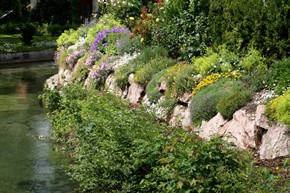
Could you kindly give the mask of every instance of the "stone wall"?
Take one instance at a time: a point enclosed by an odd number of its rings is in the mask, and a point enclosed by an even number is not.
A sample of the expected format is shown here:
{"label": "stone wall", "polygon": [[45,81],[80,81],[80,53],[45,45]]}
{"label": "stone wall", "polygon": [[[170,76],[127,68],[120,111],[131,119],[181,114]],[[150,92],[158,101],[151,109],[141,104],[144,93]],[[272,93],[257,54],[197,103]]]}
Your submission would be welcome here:
{"label": "stone wall", "polygon": [[54,59],[55,51],[53,50],[47,50],[43,51],[28,52],[14,53],[10,53],[0,54],[0,65],[15,63],[24,63],[28,62],[45,61],[51,61]]}
{"label": "stone wall", "polygon": [[[218,135],[225,140],[234,144],[241,149],[248,149],[255,150],[262,159],[270,159],[281,156],[289,156],[290,146],[290,127],[288,126],[277,123],[271,123],[265,115],[265,101],[270,93],[266,91],[264,91],[255,94],[252,101],[248,103],[245,107],[235,112],[231,120],[225,120],[219,113],[209,121],[203,121],[200,127],[194,127],[191,122],[189,109],[191,98],[191,93],[186,93],[178,98],[177,104],[174,108],[172,114],[166,120],[170,125],[179,127],[197,133],[201,138],[208,139],[212,136]],[[147,99],[146,92],[144,87],[134,82],[134,74],[130,74],[128,78],[129,85],[122,91],[116,84],[116,80],[113,73],[106,79],[105,88],[109,92],[110,92],[133,104],[142,104]],[[71,71],[67,69],[60,69],[58,75],[51,78],[60,85],[62,85],[72,80],[72,76],[74,69]],[[89,74],[87,79],[84,86],[88,86],[91,81],[91,75]],[[159,90],[163,92],[167,89],[165,84],[161,84]]]}

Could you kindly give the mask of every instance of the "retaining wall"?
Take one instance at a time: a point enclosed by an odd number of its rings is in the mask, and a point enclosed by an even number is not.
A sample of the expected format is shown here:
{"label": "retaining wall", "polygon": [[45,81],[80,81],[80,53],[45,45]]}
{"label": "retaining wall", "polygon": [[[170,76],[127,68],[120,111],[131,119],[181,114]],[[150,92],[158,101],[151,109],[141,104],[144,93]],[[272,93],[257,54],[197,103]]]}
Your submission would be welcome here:
{"label": "retaining wall", "polygon": [[51,61],[54,59],[55,51],[53,50],[46,50],[44,51],[26,52],[14,53],[10,53],[0,54],[0,65],[16,63],[23,63],[41,61]]}

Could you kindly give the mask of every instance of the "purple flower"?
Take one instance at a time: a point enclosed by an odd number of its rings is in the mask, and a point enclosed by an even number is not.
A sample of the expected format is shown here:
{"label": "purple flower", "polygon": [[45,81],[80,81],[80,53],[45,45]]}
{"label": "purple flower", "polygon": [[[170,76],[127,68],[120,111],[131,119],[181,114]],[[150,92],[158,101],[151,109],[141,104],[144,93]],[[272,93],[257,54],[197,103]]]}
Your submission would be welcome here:
{"label": "purple flower", "polygon": [[[111,30],[106,29],[101,31],[97,33],[95,40],[94,40],[92,45],[91,46],[90,51],[91,49],[91,52],[95,50],[98,50],[99,46],[99,43],[103,41],[110,33],[120,33],[127,34],[131,32],[126,28],[117,26],[113,26]],[[106,42],[104,45],[103,43],[103,46],[107,46]]]}

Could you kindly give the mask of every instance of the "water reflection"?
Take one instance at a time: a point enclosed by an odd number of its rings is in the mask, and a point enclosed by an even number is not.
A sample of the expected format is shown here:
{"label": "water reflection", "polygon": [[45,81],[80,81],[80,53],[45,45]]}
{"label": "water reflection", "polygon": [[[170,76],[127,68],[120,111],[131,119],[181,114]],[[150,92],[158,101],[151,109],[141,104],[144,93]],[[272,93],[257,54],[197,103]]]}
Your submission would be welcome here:
{"label": "water reflection", "polygon": [[68,162],[67,157],[61,152],[57,152],[53,150],[53,146],[50,140],[50,124],[46,119],[43,110],[39,105],[37,97],[41,90],[43,84],[46,79],[58,70],[54,68],[48,63],[47,64],[31,65],[21,68],[10,68],[0,69],[0,193],[36,193],[61,192],[59,193],[73,192],[72,184],[64,174],[64,167]]}

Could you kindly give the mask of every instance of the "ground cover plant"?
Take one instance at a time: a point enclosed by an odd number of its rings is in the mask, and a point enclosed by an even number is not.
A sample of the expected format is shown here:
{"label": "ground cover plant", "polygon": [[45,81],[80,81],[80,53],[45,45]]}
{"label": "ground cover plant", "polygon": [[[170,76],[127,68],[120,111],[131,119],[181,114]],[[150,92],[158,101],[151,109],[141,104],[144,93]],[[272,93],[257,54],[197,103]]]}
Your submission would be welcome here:
{"label": "ground cover plant", "polygon": [[203,87],[199,90],[193,95],[190,107],[191,119],[194,125],[198,125],[204,120],[209,120],[214,117],[219,111],[223,117],[227,119],[231,119],[234,112],[245,105],[250,99],[251,93],[244,86],[242,82],[236,80],[232,80],[228,77],[229,78],[221,78],[212,82],[210,81],[208,85]]}

